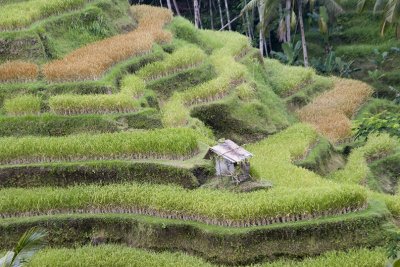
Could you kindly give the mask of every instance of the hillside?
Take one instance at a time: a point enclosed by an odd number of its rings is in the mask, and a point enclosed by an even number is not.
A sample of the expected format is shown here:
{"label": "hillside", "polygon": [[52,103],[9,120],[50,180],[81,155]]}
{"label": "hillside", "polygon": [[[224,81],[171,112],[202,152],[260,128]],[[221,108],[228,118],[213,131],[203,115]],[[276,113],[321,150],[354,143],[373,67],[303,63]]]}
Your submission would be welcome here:
{"label": "hillside", "polygon": [[[357,80],[318,75],[314,69],[284,65],[275,59],[262,58],[257,49],[252,47],[247,37],[236,32],[200,30],[183,17],[174,16],[168,9],[145,5],[129,6],[126,0],[61,1],[39,0],[2,0],[0,4],[0,152],[0,252],[12,249],[24,232],[36,226],[47,231],[47,247],[34,256],[28,266],[214,266],[225,265],[285,266],[381,266],[388,260],[384,250],[398,230],[400,214],[398,179],[399,140],[386,134],[371,135],[365,140],[355,140],[352,131],[354,120],[379,105],[372,97],[374,91],[370,85]],[[250,161],[250,179],[241,184],[230,178],[217,177],[214,162],[204,157],[210,148],[224,139],[232,140],[254,155]],[[15,17],[19,10],[26,10],[23,16]]]}

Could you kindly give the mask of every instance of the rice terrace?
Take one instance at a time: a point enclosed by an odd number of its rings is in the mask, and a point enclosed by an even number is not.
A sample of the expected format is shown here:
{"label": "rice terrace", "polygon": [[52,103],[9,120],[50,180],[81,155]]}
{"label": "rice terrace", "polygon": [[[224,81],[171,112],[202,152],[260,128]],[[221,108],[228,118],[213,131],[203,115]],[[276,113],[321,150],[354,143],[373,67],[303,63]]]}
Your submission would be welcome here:
{"label": "rice terrace", "polygon": [[0,0],[0,267],[85,266],[161,266],[348,267],[400,266],[400,1],[332,0],[303,1],[247,0]]}

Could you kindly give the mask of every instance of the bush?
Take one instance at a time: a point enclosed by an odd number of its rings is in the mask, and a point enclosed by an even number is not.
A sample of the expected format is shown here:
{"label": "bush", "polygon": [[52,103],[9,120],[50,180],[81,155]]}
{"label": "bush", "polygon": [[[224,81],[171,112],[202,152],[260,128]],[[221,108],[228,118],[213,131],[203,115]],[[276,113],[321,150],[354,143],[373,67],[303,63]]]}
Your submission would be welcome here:
{"label": "bush", "polygon": [[22,115],[35,114],[39,114],[41,110],[41,100],[39,97],[31,95],[23,95],[14,98],[5,100],[4,104],[4,108],[5,112],[9,115]]}

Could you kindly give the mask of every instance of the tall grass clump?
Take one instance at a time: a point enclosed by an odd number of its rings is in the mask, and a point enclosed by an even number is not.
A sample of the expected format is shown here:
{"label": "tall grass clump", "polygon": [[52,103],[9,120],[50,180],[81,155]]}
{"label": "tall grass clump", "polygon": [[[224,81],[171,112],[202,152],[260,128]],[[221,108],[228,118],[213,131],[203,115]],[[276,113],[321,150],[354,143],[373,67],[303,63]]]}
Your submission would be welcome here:
{"label": "tall grass clump", "polygon": [[322,216],[342,214],[359,209],[365,206],[367,195],[363,188],[352,185],[340,185],[334,184],[322,187],[294,188],[289,189],[281,187],[266,191],[262,190],[249,193],[241,193],[201,188],[203,189],[189,190],[178,186],[131,183],[126,184],[74,186],[66,188],[39,187],[32,189],[9,188],[0,190],[0,216],[27,216],[45,214],[78,212],[111,213],[124,213],[145,214],[160,217],[181,219],[228,226],[242,226],[265,225],[274,223],[312,219]]}
{"label": "tall grass clump", "polygon": [[46,17],[75,8],[82,6],[88,0],[30,0],[22,2],[6,4],[1,7],[0,18],[0,30],[8,30],[25,27],[31,24],[35,21],[40,19]]}
{"label": "tall grass clump", "polygon": [[50,248],[39,252],[26,267],[51,267],[55,266],[60,267],[77,267],[88,266],[107,267],[111,266],[116,267],[123,267],[127,266],[134,267],[146,266],[147,267],[157,267],[161,266],[166,267],[183,267],[187,266],[196,267],[212,267],[213,265],[199,258],[180,253],[163,252],[159,253],[118,245],[103,245],[96,247],[92,246],[88,246],[71,249],[66,248],[50,249]]}
{"label": "tall grass clump", "polygon": [[203,62],[206,57],[205,53],[201,49],[194,46],[186,46],[179,49],[162,61],[158,62],[151,63],[139,70],[136,74],[147,81],[155,80],[188,68],[196,66]]}
{"label": "tall grass clump", "polygon": [[8,61],[0,65],[0,82],[24,82],[33,81],[37,79],[39,72],[39,68],[36,64],[19,60],[14,61]]}
{"label": "tall grass clump", "polygon": [[315,75],[315,71],[311,68],[307,68],[291,66],[287,66],[281,63],[277,60],[271,59],[265,59],[265,68],[271,85],[273,89],[279,96],[283,97],[287,97],[295,93],[307,85],[307,83],[311,83],[313,78]]}
{"label": "tall grass clump", "polygon": [[113,65],[128,58],[149,52],[155,42],[161,43],[171,41],[171,33],[163,31],[163,26],[172,19],[172,13],[167,9],[143,5],[139,5],[131,8],[133,15],[138,18],[139,25],[136,29],[126,34],[122,34],[87,45],[74,51],[63,58],[49,63],[44,66],[43,71],[45,78],[49,81],[55,82],[98,79]]}
{"label": "tall grass clump", "polygon": [[362,82],[348,79],[336,79],[335,84],[333,89],[324,93],[319,96],[312,102],[298,111],[298,114],[301,121],[311,124],[316,128],[318,132],[322,134],[335,143],[351,135],[351,123],[350,119],[357,111],[362,104],[368,100],[373,91],[368,85]]}
{"label": "tall grass clump", "polygon": [[43,162],[76,161],[93,160],[119,159],[123,158],[130,159],[156,158],[171,159],[181,159],[190,157],[197,152],[197,138],[196,134],[193,130],[184,128],[178,129],[164,129],[149,131],[142,131],[111,133],[91,135],[89,134],[83,134],[60,137],[24,137],[18,138],[12,137],[0,138],[0,163],[5,164],[13,164]]}
{"label": "tall grass clump", "polygon": [[26,115],[39,114],[41,110],[41,100],[38,96],[28,95],[23,95],[13,98],[4,100],[3,108],[6,114],[15,116],[16,115]]}

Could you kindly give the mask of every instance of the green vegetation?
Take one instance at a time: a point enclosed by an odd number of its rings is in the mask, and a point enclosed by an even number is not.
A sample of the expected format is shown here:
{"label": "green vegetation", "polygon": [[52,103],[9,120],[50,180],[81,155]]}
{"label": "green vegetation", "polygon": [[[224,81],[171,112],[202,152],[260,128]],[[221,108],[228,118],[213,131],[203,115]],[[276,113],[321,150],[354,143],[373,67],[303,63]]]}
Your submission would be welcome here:
{"label": "green vegetation", "polygon": [[[89,246],[76,249],[48,249],[38,253],[28,265],[29,267],[42,266],[87,266],[93,264],[97,266],[126,266],[127,261],[132,266],[143,266],[144,263],[147,266],[179,266],[208,267],[215,266],[200,259],[186,254],[165,252],[161,253],[157,253],[115,245],[104,245],[97,247],[91,247]],[[257,267],[279,267],[283,266],[302,267],[321,267],[325,266],[340,267],[348,265],[351,266],[362,266],[379,267],[384,265],[386,261],[385,253],[383,249],[367,250],[369,249],[355,249],[346,253],[342,252],[330,252],[315,258],[308,258],[302,261],[290,261],[288,260],[271,263],[251,265]]]}
{"label": "green vegetation", "polygon": [[72,185],[96,184],[103,185],[117,183],[125,183],[131,181],[159,184],[173,184],[192,189],[199,186],[198,178],[194,174],[199,176],[203,175],[207,177],[210,173],[208,166],[180,166],[182,167],[175,166],[180,162],[168,161],[138,161],[134,162],[115,160],[113,161],[80,162],[64,163],[37,164],[10,166],[5,166],[0,169],[0,187],[25,187],[23,188],[46,186],[53,186],[66,187]]}
{"label": "green vegetation", "polygon": [[41,110],[41,100],[39,97],[30,95],[22,95],[24,96],[19,96],[14,98],[5,100],[4,104],[4,108],[5,112],[9,115],[22,115],[35,114],[39,114]]}
{"label": "green vegetation", "polygon": [[[174,186],[142,184],[127,184],[100,186],[94,185],[69,187],[64,189],[59,188],[41,187],[33,189],[20,189],[14,188],[2,189],[0,209],[1,214],[38,213],[46,214],[46,212],[83,210],[87,211],[96,210],[107,212],[114,210],[121,213],[141,213],[162,217],[166,216],[176,218],[199,221],[211,224],[220,224],[229,225],[238,220],[237,226],[243,226],[250,219],[257,219],[260,223],[263,219],[268,223],[283,220],[288,221],[294,219],[293,216],[299,216],[304,219],[316,216],[325,211],[330,211],[334,214],[340,213],[348,208],[358,208],[366,202],[366,195],[363,189],[353,186],[335,186],[319,188],[281,189],[272,190],[268,193],[262,191],[244,194],[237,194],[225,191],[220,191],[205,189],[190,191]],[[300,195],[302,200],[298,202]]]}
{"label": "green vegetation", "polygon": [[79,266],[116,266],[127,266],[127,264],[132,267],[137,266],[137,267],[141,266],[156,267],[160,266],[171,267],[184,267],[186,266],[201,267],[213,266],[200,259],[185,254],[165,252],[161,253],[150,252],[117,245],[104,245],[106,246],[92,247],[89,246],[76,249],[50,249],[40,252],[27,266],[32,267],[39,266],[43,267],[48,266],[72,266],[70,267]]}
{"label": "green vegetation", "polygon": [[18,138],[12,137],[0,138],[0,161],[2,164],[13,163],[27,163],[40,162],[59,161],[107,159],[124,158],[170,158],[175,159],[188,157],[196,153],[198,148],[196,135],[191,129],[165,129],[149,131],[137,131],[133,132],[109,133],[93,135],[86,134],[74,135],[63,137],[24,137]]}
{"label": "green vegetation", "polygon": [[[86,2],[83,0],[56,1],[40,0],[30,0],[23,3],[14,3],[2,6],[3,13],[2,11],[0,18],[0,26],[2,29],[17,28],[26,26],[38,19],[48,16],[70,9],[78,7],[84,4]],[[18,16],[22,12],[23,16]]]}
{"label": "green vegetation", "polygon": [[206,56],[202,50],[196,47],[186,46],[175,51],[169,56],[168,56],[162,61],[151,63],[140,69],[137,73],[138,76],[146,80],[151,80],[158,79],[165,76],[172,74],[183,69],[193,67],[199,64],[204,60]]}

